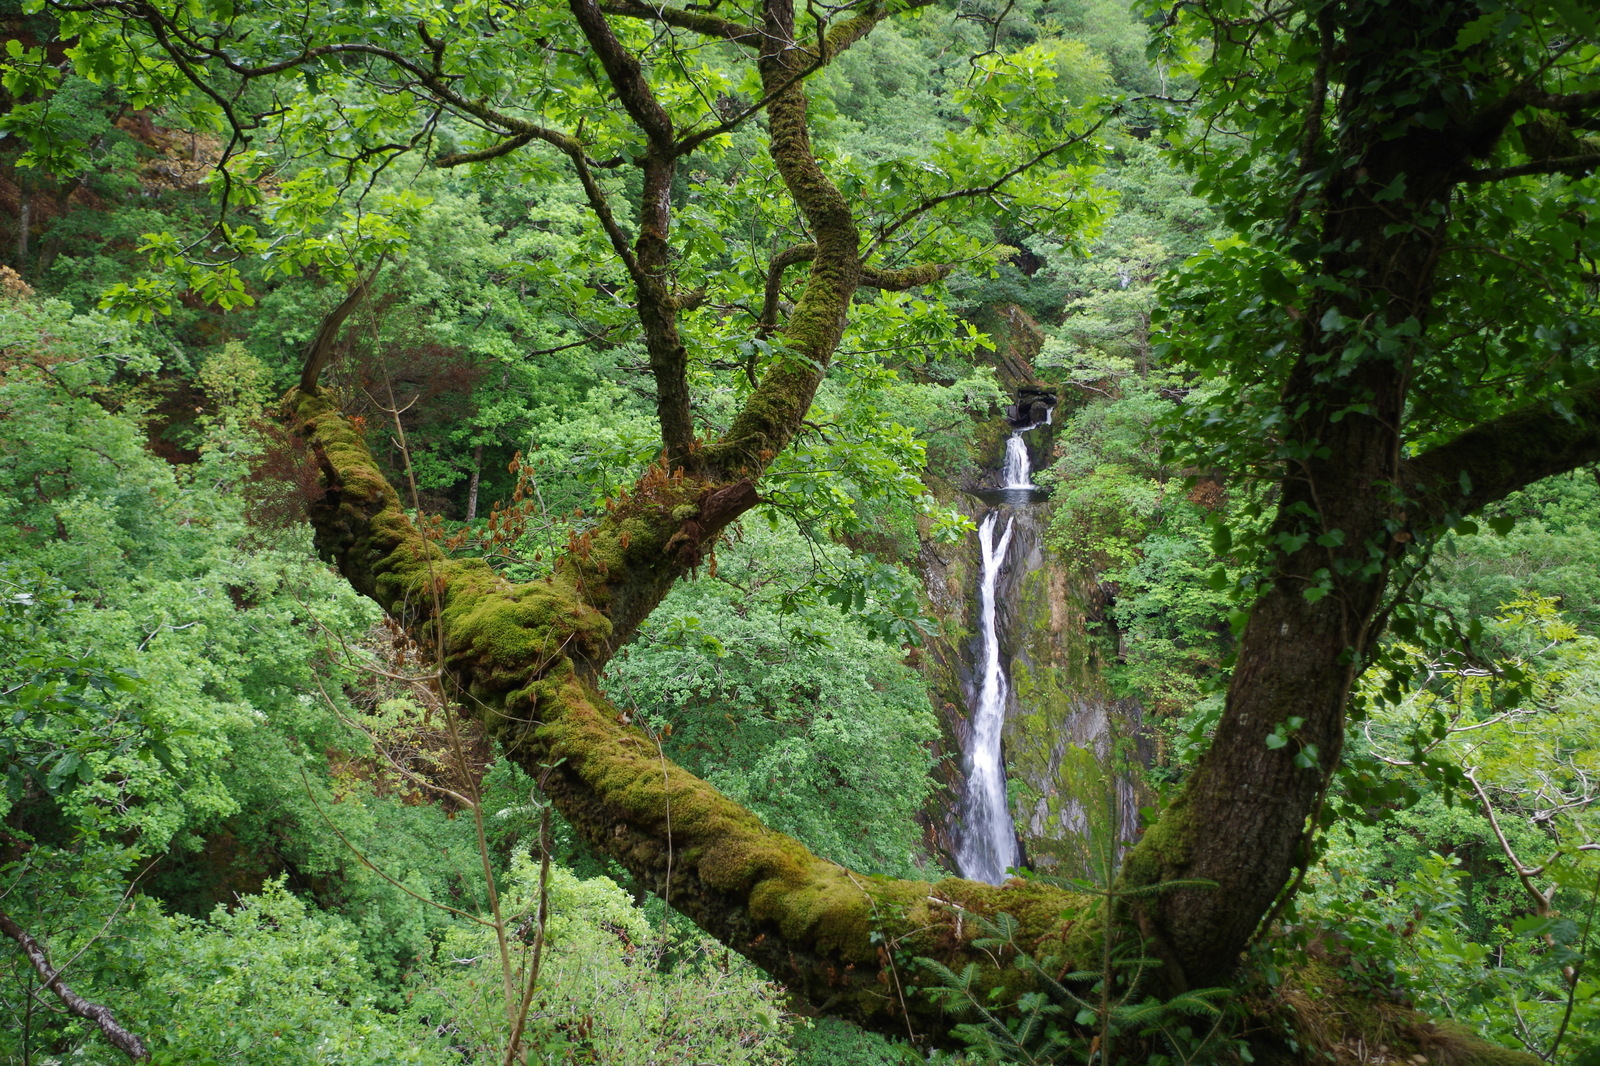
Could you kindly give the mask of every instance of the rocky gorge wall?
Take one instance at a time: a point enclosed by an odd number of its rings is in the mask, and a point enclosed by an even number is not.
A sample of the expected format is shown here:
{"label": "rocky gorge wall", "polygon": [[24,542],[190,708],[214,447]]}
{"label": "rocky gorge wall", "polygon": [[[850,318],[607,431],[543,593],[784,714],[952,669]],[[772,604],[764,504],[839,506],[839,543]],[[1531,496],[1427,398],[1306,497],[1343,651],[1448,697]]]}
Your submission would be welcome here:
{"label": "rocky gorge wall", "polygon": [[[1141,740],[1141,709],[1136,701],[1114,698],[1102,675],[1104,606],[1099,577],[1078,561],[1061,557],[1045,544],[1052,505],[1046,502],[1004,505],[1015,521],[1011,550],[997,586],[997,627],[1002,665],[1010,682],[1003,735],[1009,802],[1025,858],[1034,868],[1073,877],[1092,876],[1114,844],[1131,841],[1138,828],[1138,806],[1149,801],[1138,770],[1149,760],[1149,745]],[[980,652],[977,587],[981,566],[976,532],[952,545],[922,540],[917,561],[931,614],[940,626],[918,659],[945,732],[938,772],[946,791],[927,823],[930,845],[950,864],[964,828],[959,815],[964,776],[962,753],[967,748]],[[997,342],[995,361],[1001,384],[1024,403],[1057,389],[1031,375],[1039,332],[1019,309],[997,311],[986,324]],[[979,431],[973,472],[953,483],[931,475],[930,487],[941,501],[979,522],[992,506],[974,494],[994,487],[1011,427],[998,411]],[[1042,425],[1023,434],[1036,471],[1047,467],[1056,456],[1054,426]]]}

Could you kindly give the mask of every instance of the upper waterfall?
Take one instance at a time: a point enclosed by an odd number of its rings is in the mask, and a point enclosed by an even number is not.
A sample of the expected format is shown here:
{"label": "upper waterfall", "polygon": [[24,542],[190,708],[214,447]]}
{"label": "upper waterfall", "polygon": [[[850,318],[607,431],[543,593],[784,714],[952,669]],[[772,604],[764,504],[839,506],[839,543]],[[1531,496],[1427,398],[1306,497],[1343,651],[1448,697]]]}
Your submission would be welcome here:
{"label": "upper waterfall", "polygon": [[1006,489],[1031,489],[1036,487],[1032,480],[1031,460],[1022,436],[1026,430],[1019,429],[1014,431],[1008,440],[1002,473],[1002,487]]}

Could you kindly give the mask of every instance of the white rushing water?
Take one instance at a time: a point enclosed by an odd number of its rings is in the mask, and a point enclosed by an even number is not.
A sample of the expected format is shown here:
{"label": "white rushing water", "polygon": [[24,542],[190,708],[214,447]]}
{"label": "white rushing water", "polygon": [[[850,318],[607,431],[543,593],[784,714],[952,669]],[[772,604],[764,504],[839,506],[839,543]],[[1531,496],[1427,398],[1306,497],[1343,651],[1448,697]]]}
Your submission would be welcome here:
{"label": "white rushing water", "polygon": [[1020,860],[1007,799],[1001,752],[1001,739],[1008,685],[1001,667],[996,625],[995,595],[997,579],[1011,541],[1014,519],[1008,515],[998,545],[993,540],[1000,513],[995,509],[984,518],[979,529],[983,568],[980,590],[982,676],[978,699],[972,720],[972,734],[967,753],[967,774],[964,808],[965,828],[956,857],[961,876],[996,884],[1004,882],[1007,868],[1017,866]]}
{"label": "white rushing water", "polygon": [[1022,436],[1026,429],[1014,430],[1007,442],[1006,453],[1002,470],[1002,487],[1008,489],[1022,489],[1035,488],[1031,476],[1031,463],[1028,451]]}

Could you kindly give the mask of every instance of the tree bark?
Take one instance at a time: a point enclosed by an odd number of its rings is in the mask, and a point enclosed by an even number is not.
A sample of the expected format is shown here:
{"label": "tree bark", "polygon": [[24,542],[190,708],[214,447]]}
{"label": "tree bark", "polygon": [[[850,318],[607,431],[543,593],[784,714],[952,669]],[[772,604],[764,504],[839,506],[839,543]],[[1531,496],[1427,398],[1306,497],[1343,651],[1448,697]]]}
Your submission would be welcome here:
{"label": "tree bark", "polygon": [[329,396],[295,392],[289,400],[291,417],[321,465],[326,490],[310,511],[318,545],[359,591],[372,597],[427,647],[437,647],[461,711],[476,717],[512,760],[545,783],[545,792],[579,832],[690,919],[823,1009],[890,1032],[942,1037],[951,1022],[911,988],[910,959],[934,957],[958,970],[970,960],[983,965],[982,988],[1016,980],[1002,954],[977,951],[970,941],[985,934],[977,920],[1006,911],[1021,920],[1018,940],[1028,950],[1090,956],[1096,924],[1062,917],[1085,901],[1048,886],[1019,883],[1004,889],[953,878],[931,884],[856,874],[765,828],[756,816],[663,757],[657,744],[599,691],[596,676],[621,640],[610,611],[629,621],[713,544],[724,528],[757,499],[749,481],[708,482],[655,466],[597,527],[577,539],[549,578],[513,586],[477,560],[452,560],[416,530],[364,444]]}
{"label": "tree bark", "polygon": [[[1285,463],[1271,536],[1278,544],[1270,578],[1243,631],[1222,717],[1211,746],[1179,797],[1134,853],[1124,874],[1134,886],[1197,878],[1215,887],[1177,887],[1142,905],[1139,920],[1169,962],[1168,979],[1178,986],[1224,984],[1260,922],[1301,863],[1310,861],[1309,829],[1342,751],[1346,704],[1382,628],[1384,595],[1394,564],[1440,523],[1482,506],[1532,481],[1600,458],[1600,412],[1595,385],[1566,397],[1578,417],[1564,421],[1547,403],[1471,431],[1415,461],[1404,461],[1406,408],[1416,357],[1434,313],[1436,269],[1455,188],[1472,159],[1490,151],[1512,115],[1506,109],[1464,113],[1411,57],[1453,46],[1461,28],[1479,12],[1475,4],[1415,2],[1382,6],[1331,5],[1347,45],[1336,114],[1335,168],[1321,194],[1315,273],[1339,281],[1303,310],[1296,361],[1279,402],[1287,421]],[[1396,133],[1387,108],[1410,93],[1416,112],[1457,115],[1436,127],[1419,121]],[[1374,334],[1404,337],[1411,339],[1385,352],[1369,341]],[[1517,447],[1502,451],[1498,437],[1515,427]],[[1484,84],[1448,87],[1487,95]]]}
{"label": "tree bark", "polygon": [[475,446],[473,454],[473,467],[469,482],[468,497],[465,517],[465,521],[469,523],[475,520],[477,512],[484,445],[481,442]]}
{"label": "tree bark", "polygon": [[112,1011],[106,1006],[94,1003],[73,992],[64,982],[59,972],[54,968],[44,947],[4,912],[0,910],[0,930],[15,942],[38,975],[44,987],[56,996],[70,1013],[95,1024],[113,1046],[135,1061],[146,1059],[150,1056],[141,1039],[118,1023]]}

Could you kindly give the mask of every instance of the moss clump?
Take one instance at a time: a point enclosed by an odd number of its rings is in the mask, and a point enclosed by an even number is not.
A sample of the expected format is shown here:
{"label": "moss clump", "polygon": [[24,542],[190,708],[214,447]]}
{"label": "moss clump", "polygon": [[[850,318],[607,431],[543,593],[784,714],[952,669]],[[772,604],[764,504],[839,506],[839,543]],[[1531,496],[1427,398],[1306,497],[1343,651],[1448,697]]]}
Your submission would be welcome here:
{"label": "moss clump", "polygon": [[1430,1061],[1439,1063],[1443,1066],[1540,1066],[1544,1060],[1528,1052],[1491,1043],[1458,1022],[1445,1020],[1421,1023],[1419,1042]]}
{"label": "moss clump", "polygon": [[1375,1063],[1395,1064],[1424,1062],[1438,1066],[1535,1066],[1543,1060],[1524,1051],[1494,1045],[1458,1022],[1432,1020],[1392,995],[1344,978],[1338,961],[1320,942],[1305,960],[1285,970],[1275,987],[1258,986],[1244,994],[1241,1002],[1250,1014],[1254,1034],[1250,1040],[1256,1061],[1292,1063],[1318,1062],[1341,1066]]}
{"label": "moss clump", "polygon": [[1181,795],[1165,808],[1153,826],[1149,827],[1126,858],[1121,875],[1122,884],[1130,888],[1140,888],[1158,884],[1180,874],[1187,864],[1193,829],[1185,797]]}

